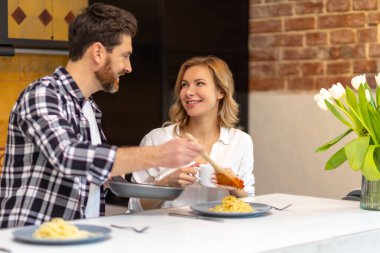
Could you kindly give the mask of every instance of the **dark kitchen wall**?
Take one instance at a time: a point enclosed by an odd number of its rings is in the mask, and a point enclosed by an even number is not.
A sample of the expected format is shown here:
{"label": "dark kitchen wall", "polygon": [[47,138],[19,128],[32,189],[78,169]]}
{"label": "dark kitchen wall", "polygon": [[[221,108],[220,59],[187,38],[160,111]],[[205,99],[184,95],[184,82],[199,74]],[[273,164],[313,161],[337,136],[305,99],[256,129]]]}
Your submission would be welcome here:
{"label": "dark kitchen wall", "polygon": [[110,144],[122,145],[137,145],[145,134],[154,128],[160,127],[168,118],[168,112],[172,99],[172,90],[180,65],[190,57],[201,55],[215,55],[225,60],[230,67],[234,75],[236,92],[236,97],[241,109],[240,119],[240,127],[244,130],[248,129],[248,24],[248,0],[205,0],[109,0],[107,1],[90,1],[90,4],[94,2],[102,2],[121,7],[133,13],[139,21],[139,31],[133,42],[132,73],[121,78],[119,92],[112,95],[101,93],[95,94],[95,98],[103,113],[103,127]]}
{"label": "dark kitchen wall", "polygon": [[132,73],[124,76],[120,78],[120,88],[118,92],[112,95],[100,92],[94,95],[96,101],[103,113],[103,121],[102,125],[108,141],[110,144],[123,145],[138,145],[143,136],[148,133],[151,129],[162,126],[162,93],[163,86],[162,78],[163,74],[162,53],[162,29],[159,1],[148,1],[144,0],[128,1],[89,1],[92,2],[102,2],[118,6],[126,9],[130,11],[138,18],[139,26],[139,31],[137,35],[133,40],[133,53],[131,57],[132,69]]}

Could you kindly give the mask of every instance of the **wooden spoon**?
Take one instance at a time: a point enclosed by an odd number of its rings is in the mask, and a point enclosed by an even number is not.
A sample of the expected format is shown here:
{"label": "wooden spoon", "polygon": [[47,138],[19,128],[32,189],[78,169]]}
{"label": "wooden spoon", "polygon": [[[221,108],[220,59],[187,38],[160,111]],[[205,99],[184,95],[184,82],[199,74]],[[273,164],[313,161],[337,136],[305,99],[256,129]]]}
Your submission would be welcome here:
{"label": "wooden spoon", "polygon": [[[216,173],[217,179],[219,184],[231,186],[236,187],[237,189],[241,189],[244,188],[244,181],[237,177],[233,176],[230,172],[223,168],[213,161],[207,152],[203,150],[203,151],[200,152],[200,155],[207,161],[211,164],[214,169]],[[185,133],[186,136],[190,141],[197,142],[197,141],[194,136],[189,133]]]}

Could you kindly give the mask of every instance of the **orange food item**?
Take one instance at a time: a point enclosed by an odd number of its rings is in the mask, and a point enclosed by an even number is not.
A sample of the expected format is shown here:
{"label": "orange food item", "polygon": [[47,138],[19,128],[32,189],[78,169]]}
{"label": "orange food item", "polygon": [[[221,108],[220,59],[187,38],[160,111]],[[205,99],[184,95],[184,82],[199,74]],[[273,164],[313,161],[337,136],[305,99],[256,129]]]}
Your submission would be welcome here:
{"label": "orange food item", "polygon": [[231,175],[231,178],[221,173],[216,173],[217,183],[221,185],[236,187],[238,189],[243,189],[244,187],[244,181],[241,179],[235,176]]}

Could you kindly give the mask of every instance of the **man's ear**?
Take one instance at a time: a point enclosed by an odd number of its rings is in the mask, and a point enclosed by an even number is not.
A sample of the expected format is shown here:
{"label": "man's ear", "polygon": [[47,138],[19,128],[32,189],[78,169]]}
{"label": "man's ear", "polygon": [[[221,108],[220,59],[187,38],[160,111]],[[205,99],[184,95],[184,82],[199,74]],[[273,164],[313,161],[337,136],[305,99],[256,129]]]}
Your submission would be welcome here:
{"label": "man's ear", "polygon": [[90,48],[91,52],[90,53],[95,62],[99,64],[101,61],[103,57],[104,52],[104,48],[102,44],[100,42],[96,42],[92,44]]}

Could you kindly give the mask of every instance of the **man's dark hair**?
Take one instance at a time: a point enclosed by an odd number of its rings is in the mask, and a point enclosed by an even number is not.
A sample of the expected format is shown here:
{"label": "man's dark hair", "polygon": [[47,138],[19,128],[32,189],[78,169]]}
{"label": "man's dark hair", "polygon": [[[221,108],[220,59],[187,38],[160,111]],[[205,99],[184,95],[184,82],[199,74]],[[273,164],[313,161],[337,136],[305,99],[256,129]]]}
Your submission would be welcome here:
{"label": "man's dark hair", "polygon": [[68,36],[69,40],[69,56],[70,60],[75,61],[81,59],[86,49],[94,43],[99,42],[104,45],[108,52],[112,52],[113,48],[121,43],[121,36],[124,34],[134,37],[137,32],[137,21],[133,15],[127,11],[114,6],[101,3],[94,3],[82,11],[72,22],[69,27],[69,32]]}

